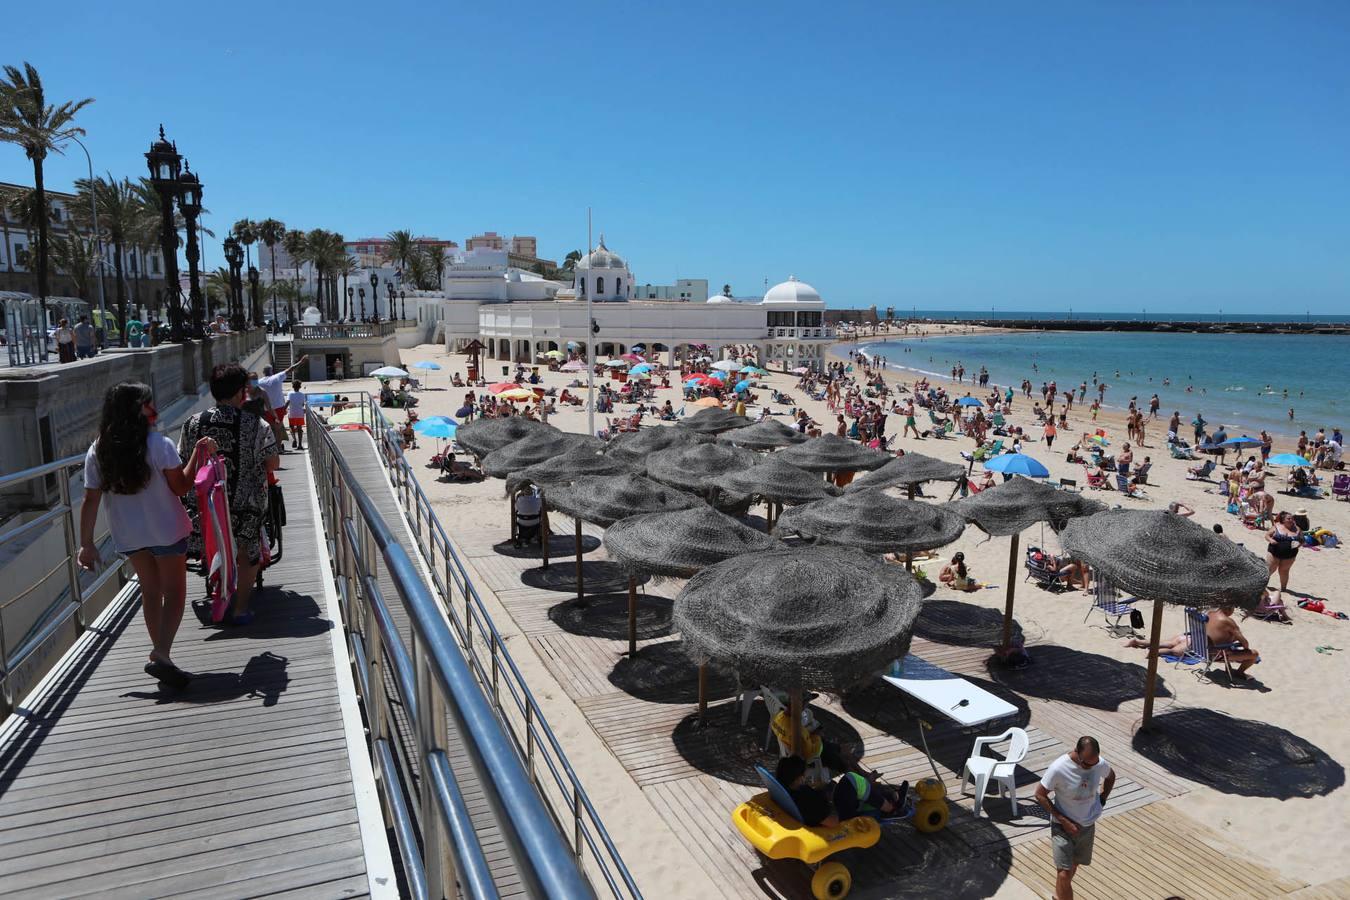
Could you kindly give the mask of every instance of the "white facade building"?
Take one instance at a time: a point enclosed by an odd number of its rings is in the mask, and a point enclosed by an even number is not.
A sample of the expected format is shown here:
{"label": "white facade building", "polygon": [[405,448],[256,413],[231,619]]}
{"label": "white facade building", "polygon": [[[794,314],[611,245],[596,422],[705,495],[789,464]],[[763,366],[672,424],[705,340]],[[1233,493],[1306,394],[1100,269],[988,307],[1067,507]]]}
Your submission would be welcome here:
{"label": "white facade building", "polygon": [[635,286],[634,299],[646,299],[691,302],[703,302],[709,300],[709,283],[707,279],[677,279],[674,285],[658,285],[648,284]]}

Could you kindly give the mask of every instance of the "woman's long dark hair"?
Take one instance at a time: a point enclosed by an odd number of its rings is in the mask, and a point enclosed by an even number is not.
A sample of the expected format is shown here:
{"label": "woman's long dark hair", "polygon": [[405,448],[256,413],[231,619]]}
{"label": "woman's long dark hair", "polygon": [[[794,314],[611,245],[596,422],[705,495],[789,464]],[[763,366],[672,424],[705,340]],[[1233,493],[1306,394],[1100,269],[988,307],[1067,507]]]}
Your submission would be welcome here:
{"label": "woman's long dark hair", "polygon": [[152,390],[143,383],[123,382],[110,388],[105,395],[95,452],[104,490],[119,494],[134,494],[143,489],[149,481],[152,473],[147,456],[147,438],[151,425],[142,412],[143,405],[152,401]]}

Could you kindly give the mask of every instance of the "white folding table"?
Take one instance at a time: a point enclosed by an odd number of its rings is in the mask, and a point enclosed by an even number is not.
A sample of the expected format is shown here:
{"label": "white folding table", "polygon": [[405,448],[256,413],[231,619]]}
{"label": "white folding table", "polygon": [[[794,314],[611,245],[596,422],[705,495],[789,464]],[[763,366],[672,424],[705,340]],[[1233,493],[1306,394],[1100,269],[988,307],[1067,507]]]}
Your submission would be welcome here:
{"label": "white folding table", "polygon": [[956,675],[911,654],[906,656],[892,667],[883,677],[887,682],[965,727],[973,727],[998,719],[1015,715],[1018,711],[1016,706]]}

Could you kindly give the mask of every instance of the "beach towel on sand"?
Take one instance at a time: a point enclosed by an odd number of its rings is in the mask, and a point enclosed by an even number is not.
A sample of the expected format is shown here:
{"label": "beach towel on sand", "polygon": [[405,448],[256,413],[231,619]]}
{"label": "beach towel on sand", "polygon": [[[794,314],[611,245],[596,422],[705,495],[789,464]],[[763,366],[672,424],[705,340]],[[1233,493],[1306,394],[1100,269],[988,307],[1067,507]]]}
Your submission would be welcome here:
{"label": "beach towel on sand", "polygon": [[227,470],[223,458],[217,454],[212,456],[198,471],[193,483],[200,512],[203,544],[203,561],[206,574],[212,621],[216,623],[223,621],[233,601],[237,588],[236,556],[229,512]]}

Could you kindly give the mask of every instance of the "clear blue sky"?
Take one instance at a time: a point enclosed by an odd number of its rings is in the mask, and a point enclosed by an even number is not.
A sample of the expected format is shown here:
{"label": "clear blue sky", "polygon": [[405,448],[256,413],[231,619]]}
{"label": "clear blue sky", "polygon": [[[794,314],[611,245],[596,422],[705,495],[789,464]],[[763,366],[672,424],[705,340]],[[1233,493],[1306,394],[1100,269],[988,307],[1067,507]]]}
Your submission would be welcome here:
{"label": "clear blue sky", "polygon": [[[151,7],[72,1],[56,5],[14,4],[7,12],[4,62],[34,61],[53,96],[98,98],[81,117],[97,169],[137,175],[160,120],[206,183],[205,198],[218,231],[242,215],[364,236],[403,227],[458,240],[484,229],[538,235],[542,255],[558,258],[584,244],[587,205],[611,248],[627,257],[640,283],[702,276],[748,295],[793,273],[815,285],[831,304],[942,308],[1273,311],[1286,305],[1350,313],[1350,2],[1277,2],[697,3],[593,5],[293,2],[163,5],[171,27],[155,27]],[[49,166],[49,185],[63,189],[84,170],[75,149]],[[32,181],[23,153],[0,145],[0,180]]]}

